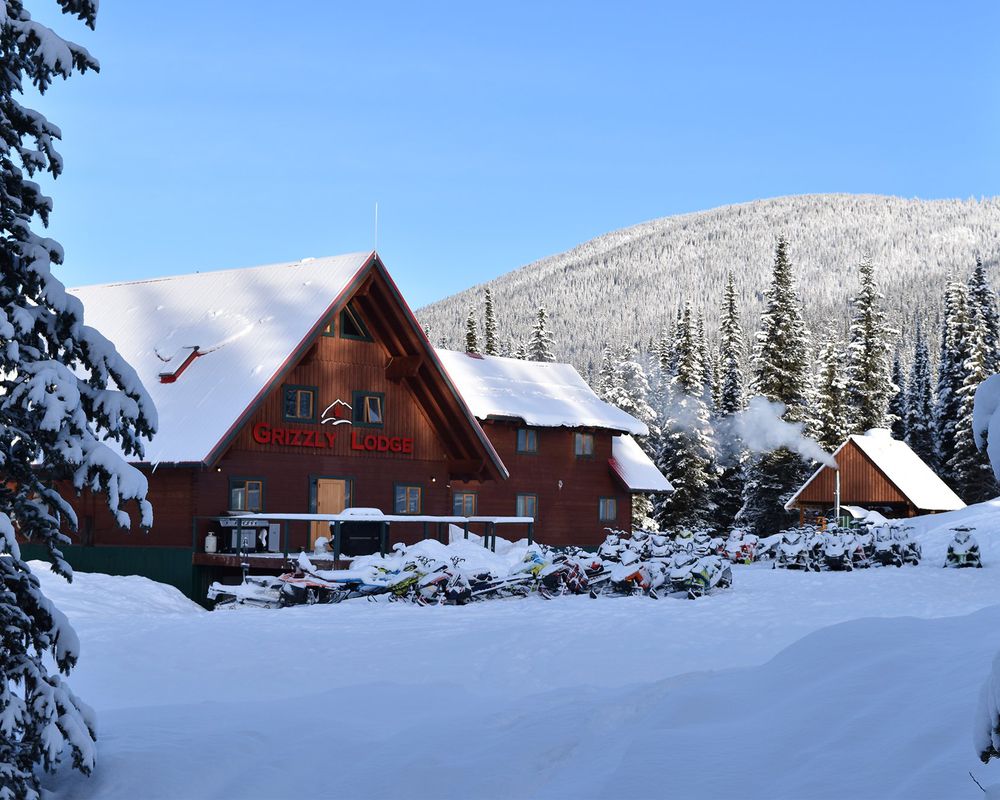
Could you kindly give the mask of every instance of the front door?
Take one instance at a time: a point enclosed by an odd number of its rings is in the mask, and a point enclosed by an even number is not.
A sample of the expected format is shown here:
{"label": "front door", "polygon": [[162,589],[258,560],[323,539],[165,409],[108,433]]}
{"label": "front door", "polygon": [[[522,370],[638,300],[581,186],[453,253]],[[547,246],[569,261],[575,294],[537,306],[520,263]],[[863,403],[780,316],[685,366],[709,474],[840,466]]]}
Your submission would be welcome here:
{"label": "front door", "polygon": [[[322,514],[335,514],[344,510],[349,505],[349,485],[347,480],[341,479],[317,478],[315,484],[315,513]],[[310,536],[310,549],[313,548],[316,538],[321,537],[331,538],[330,525],[326,522],[312,522]]]}

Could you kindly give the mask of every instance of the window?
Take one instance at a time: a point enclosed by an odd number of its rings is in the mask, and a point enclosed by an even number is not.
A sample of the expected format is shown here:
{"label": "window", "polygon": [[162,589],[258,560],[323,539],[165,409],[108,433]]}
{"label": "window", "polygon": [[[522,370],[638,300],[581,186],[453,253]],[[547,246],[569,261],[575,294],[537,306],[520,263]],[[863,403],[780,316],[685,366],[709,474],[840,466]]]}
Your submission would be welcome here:
{"label": "window", "polygon": [[315,387],[293,386],[285,386],[284,391],[283,419],[286,421],[315,423],[316,419],[316,406],[315,399],[317,391]]}
{"label": "window", "polygon": [[594,454],[594,439],[593,434],[587,433],[575,433],[574,451],[577,457],[592,457]]}
{"label": "window", "polygon": [[324,328],[322,332],[322,336],[328,336],[330,337],[335,336],[335,327],[332,319]]}
{"label": "window", "polygon": [[537,513],[538,499],[536,494],[518,494],[516,498],[516,511],[515,515],[521,517],[530,517],[537,520]]}
{"label": "window", "polygon": [[538,453],[537,431],[532,429],[522,428],[517,430],[517,443],[516,448],[518,453]]}
{"label": "window", "polygon": [[422,488],[418,485],[396,485],[395,491],[394,514],[420,514],[422,507]]}
{"label": "window", "polygon": [[263,510],[263,481],[259,479],[230,479],[230,492],[229,511],[259,512]]}
{"label": "window", "polygon": [[477,492],[455,492],[453,495],[453,514],[456,516],[464,516],[468,517],[477,515]]}
{"label": "window", "polygon": [[603,497],[599,499],[599,517],[600,521],[615,521],[617,518],[617,500],[613,497]]}
{"label": "window", "polygon": [[363,322],[361,317],[350,302],[342,311],[340,315],[340,332],[341,338],[353,339],[367,341],[372,341],[372,338]]}
{"label": "window", "polygon": [[360,392],[353,392],[352,419],[353,424],[365,427],[382,427],[384,423],[384,394],[380,393]]}

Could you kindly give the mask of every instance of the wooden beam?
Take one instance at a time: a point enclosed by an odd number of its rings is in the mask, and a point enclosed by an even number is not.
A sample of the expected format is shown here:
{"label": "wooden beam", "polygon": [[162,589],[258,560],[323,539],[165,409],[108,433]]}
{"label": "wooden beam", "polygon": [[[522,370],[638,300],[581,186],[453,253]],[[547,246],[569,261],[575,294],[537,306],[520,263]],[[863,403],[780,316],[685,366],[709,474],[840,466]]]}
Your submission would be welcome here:
{"label": "wooden beam", "polygon": [[423,355],[414,355],[392,356],[388,359],[385,368],[385,374],[387,379],[397,381],[404,377],[412,377],[416,376],[420,367],[423,362]]}

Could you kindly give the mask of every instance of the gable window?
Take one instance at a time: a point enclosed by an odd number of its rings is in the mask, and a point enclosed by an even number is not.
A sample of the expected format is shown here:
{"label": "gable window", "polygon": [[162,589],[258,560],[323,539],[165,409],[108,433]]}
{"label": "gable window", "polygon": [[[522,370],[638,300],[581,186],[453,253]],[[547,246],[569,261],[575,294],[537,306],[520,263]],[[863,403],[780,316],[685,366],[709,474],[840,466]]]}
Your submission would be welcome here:
{"label": "gable window", "polygon": [[516,508],[515,515],[521,517],[530,517],[537,520],[538,502],[538,497],[534,494],[518,494],[516,497]]}
{"label": "gable window", "polygon": [[594,438],[593,434],[587,433],[575,433],[574,438],[574,452],[577,457],[592,457],[594,454]]}
{"label": "gable window", "polygon": [[316,419],[316,387],[296,386],[285,386],[284,391],[283,416],[284,421],[315,423]]}
{"label": "gable window", "polygon": [[339,319],[340,325],[340,334],[341,338],[352,339],[366,341],[372,341],[372,338],[361,317],[352,303],[348,303],[341,312]]}
{"label": "gable window", "polygon": [[384,427],[384,394],[380,393],[359,391],[353,393],[352,412],[352,421],[354,425],[365,427]]}
{"label": "gable window", "polygon": [[395,488],[394,511],[395,514],[420,514],[422,509],[422,487],[418,485],[409,485],[397,484]]}
{"label": "gable window", "polygon": [[537,431],[529,428],[522,428],[517,430],[517,443],[516,448],[518,453],[538,453],[538,448]]}
{"label": "gable window", "polygon": [[477,492],[455,492],[453,495],[453,514],[456,516],[464,516],[468,517],[477,515]]}
{"label": "gable window", "polygon": [[259,479],[230,479],[229,483],[230,491],[229,511],[261,512],[263,508],[263,481]]}
{"label": "gable window", "polygon": [[601,497],[599,500],[599,521],[615,521],[617,518],[617,500],[613,497]]}

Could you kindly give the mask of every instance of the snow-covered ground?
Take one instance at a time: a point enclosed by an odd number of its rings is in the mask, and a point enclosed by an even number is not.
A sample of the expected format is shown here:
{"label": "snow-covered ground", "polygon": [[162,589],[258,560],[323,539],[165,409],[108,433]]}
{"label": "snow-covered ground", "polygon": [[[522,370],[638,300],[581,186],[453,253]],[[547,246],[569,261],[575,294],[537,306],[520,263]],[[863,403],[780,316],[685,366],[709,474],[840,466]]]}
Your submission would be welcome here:
{"label": "snow-covered ground", "polygon": [[[331,797],[495,798],[680,797],[725,798],[981,798],[968,770],[987,783],[1000,782],[1000,765],[980,766],[971,743],[971,722],[980,686],[1000,645],[1000,502],[916,522],[926,557],[922,567],[804,575],[756,566],[737,568],[734,590],[696,601],[573,597],[498,601],[457,608],[347,602],[341,605],[207,613],[166,587],[141,579],[79,574],[72,586],[43,571],[44,587],[77,626],[84,649],[71,685],[99,713],[100,761],[92,779],[66,773],[48,781],[57,800]],[[939,568],[951,526],[958,518],[977,526],[987,568],[958,571]]]}

